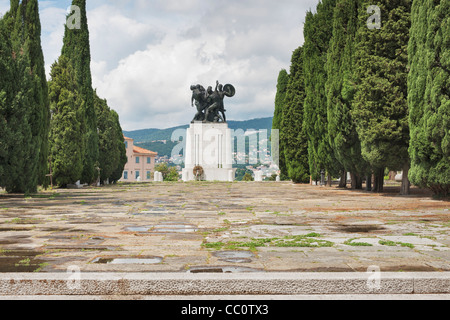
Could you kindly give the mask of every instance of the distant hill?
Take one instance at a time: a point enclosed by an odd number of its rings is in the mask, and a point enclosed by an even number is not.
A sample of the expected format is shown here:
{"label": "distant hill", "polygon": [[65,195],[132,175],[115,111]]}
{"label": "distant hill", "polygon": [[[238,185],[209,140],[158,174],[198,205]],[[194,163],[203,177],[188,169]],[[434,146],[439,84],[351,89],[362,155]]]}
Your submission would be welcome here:
{"label": "distant hill", "polygon": [[[158,153],[159,156],[170,155],[173,148],[176,143],[171,142],[172,133],[176,130],[181,129],[187,129],[190,125],[186,125],[163,129],[146,129],[134,131],[123,131],[124,135],[129,138],[134,139],[136,145],[138,146]],[[251,129],[258,130],[262,130],[266,129],[270,131],[272,128],[272,116],[267,118],[262,118],[243,121],[228,121],[228,125],[230,129],[235,130],[242,129],[244,132]],[[168,141],[166,144],[159,142],[164,140]]]}
{"label": "distant hill", "polygon": [[[166,129],[146,129],[134,131],[124,131],[124,135],[135,140],[135,143],[142,143],[154,141],[170,140],[173,132],[178,129],[187,129],[189,125],[179,126]],[[248,120],[244,121],[228,121],[229,128],[234,130],[241,129],[245,131],[252,129],[260,130],[263,129],[271,130],[273,117],[267,117],[269,118],[264,118]]]}
{"label": "distant hill", "polygon": [[252,129],[257,130],[262,130],[266,129],[270,131],[272,129],[272,125],[273,117],[270,117],[266,118],[261,118],[243,121],[228,121],[229,128],[234,130],[241,129],[245,131]]}
{"label": "distant hill", "polygon": [[166,129],[146,129],[134,131],[123,131],[124,135],[129,138],[134,139],[135,144],[155,141],[170,140],[173,132],[178,129],[187,129],[188,125],[184,126],[180,126]]}

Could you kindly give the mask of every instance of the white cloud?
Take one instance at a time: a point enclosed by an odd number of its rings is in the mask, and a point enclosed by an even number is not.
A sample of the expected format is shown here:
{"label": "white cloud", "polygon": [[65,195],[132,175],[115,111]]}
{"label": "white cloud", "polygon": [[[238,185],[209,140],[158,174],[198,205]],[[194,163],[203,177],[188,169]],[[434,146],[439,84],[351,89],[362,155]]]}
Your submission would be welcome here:
{"label": "white cloud", "polygon": [[[274,103],[278,73],[282,68],[289,69],[291,54],[303,41],[302,27],[306,11],[315,6],[318,0],[230,0],[226,1],[178,0],[97,0],[88,2],[88,20],[90,32],[93,84],[101,97],[107,99],[111,107],[119,113],[123,129],[130,130],[154,127],[160,128],[189,123],[195,113],[190,106],[190,85],[199,83],[205,86],[214,86],[216,80],[234,85],[237,90],[236,97],[225,100],[228,119],[242,120],[273,115]],[[52,1],[40,1],[43,46],[47,70],[58,57],[62,46],[66,8],[71,4],[70,0]],[[0,8],[9,7],[9,0],[0,0]]]}
{"label": "white cloud", "polygon": [[[155,127],[165,127],[188,123],[195,114],[190,106],[190,85],[199,83],[205,86],[214,86],[216,80],[235,85],[238,94],[233,98],[226,100],[228,118],[239,120],[273,115],[273,108],[278,72],[283,68],[288,69],[292,52],[303,42],[302,27],[301,23],[308,7],[298,5],[296,1],[256,1],[244,2],[240,1],[216,2],[205,5],[196,0],[183,2],[182,6],[179,1],[156,1],[152,7],[160,9],[167,22],[151,26],[153,20],[149,19],[147,23],[129,18],[120,17],[121,11],[114,12],[110,21],[119,21],[117,26],[102,30],[102,37],[107,40],[94,41],[92,35],[94,85],[98,88],[98,93],[107,98],[111,106],[119,112],[123,126],[127,130]],[[118,42],[125,34],[129,34],[123,46],[133,51],[112,68],[106,67],[105,60],[98,60],[99,55],[105,57],[108,50],[114,52]],[[100,34],[100,22],[92,22],[94,16],[105,16],[100,6],[97,13],[91,12],[90,17],[91,35]],[[134,41],[133,37],[145,40],[147,45],[143,48],[132,47],[144,42]],[[123,26],[120,21],[124,21],[127,26]],[[101,21],[109,21],[104,17]],[[168,21],[174,22],[172,27]],[[104,44],[102,49],[99,43]]]}
{"label": "white cloud", "polygon": [[9,10],[10,6],[10,1],[4,0],[0,0],[0,16],[2,16]]}
{"label": "white cloud", "polygon": [[41,36],[43,47],[47,76],[50,72],[51,66],[58,58],[60,54],[61,48],[63,43],[64,27],[66,19],[66,10],[59,8],[49,6],[50,3],[43,7],[40,1],[40,16],[42,28],[42,32]]}
{"label": "white cloud", "polygon": [[145,49],[148,44],[159,41],[163,37],[163,33],[156,27],[148,23],[143,23],[132,19],[123,15],[122,11],[117,8],[110,5],[103,5],[88,12],[88,20],[90,32],[91,50],[95,55],[95,57],[102,57],[102,61],[106,61],[108,68],[115,67],[120,60],[130,55],[139,50]]}
{"label": "white cloud", "polygon": [[152,127],[166,127],[187,123],[193,118],[194,114],[190,104],[191,93],[189,89],[190,85],[199,83],[205,86],[214,86],[217,79],[224,83],[231,83],[237,88],[237,97],[225,100],[230,119],[247,119],[251,117],[258,117],[269,116],[273,114],[272,107],[275,95],[276,78],[283,62],[271,56],[251,56],[247,58],[228,58],[223,54],[226,50],[226,37],[209,34],[210,38],[206,42],[204,37],[191,39],[183,39],[176,35],[168,35],[161,43],[147,46],[145,50],[139,51],[120,61],[119,65],[113,70],[102,74],[101,78],[97,78],[98,74],[95,70],[99,69],[106,70],[100,65],[95,64],[94,73],[94,85],[98,87],[98,94],[108,97],[109,104],[121,114],[121,121],[128,130]]}

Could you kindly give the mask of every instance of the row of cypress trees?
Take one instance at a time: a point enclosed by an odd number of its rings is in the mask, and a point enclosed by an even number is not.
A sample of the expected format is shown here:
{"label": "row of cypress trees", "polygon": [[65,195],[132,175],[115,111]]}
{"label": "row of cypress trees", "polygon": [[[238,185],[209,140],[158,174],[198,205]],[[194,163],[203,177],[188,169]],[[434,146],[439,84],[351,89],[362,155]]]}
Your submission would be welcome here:
{"label": "row of cypress trees", "polygon": [[39,185],[47,187],[50,181],[48,174],[52,172],[53,182],[60,186],[74,183],[79,180],[84,183],[91,183],[97,180],[99,169],[103,180],[117,181],[121,176],[126,160],[124,141],[117,113],[109,108],[106,101],[99,98],[93,89],[90,70],[89,32],[87,22],[85,0],[74,0],[73,4],[80,8],[81,29],[66,28],[62,53],[58,61],[52,65],[50,81],[47,81],[41,44],[41,31],[38,0],[11,0],[10,10],[0,20],[0,186],[10,193],[36,193]]}
{"label": "row of cypress trees", "polygon": [[[341,176],[341,187],[345,187],[347,171],[351,173],[352,187],[359,190],[365,177],[369,189],[382,193],[385,168],[396,171],[403,170],[402,194],[409,194],[410,181],[416,185],[429,188],[437,194],[448,195],[450,190],[450,110],[449,83],[450,13],[448,1],[418,0],[322,0],[318,5],[315,12],[307,12],[304,28],[305,43],[293,53],[290,75],[284,70],[280,71],[273,128],[280,130],[280,166],[282,173],[297,182],[308,182],[310,178],[317,180],[322,171],[327,171],[329,178]],[[380,9],[380,26],[371,26],[371,11],[367,9],[373,5]],[[289,84],[294,84],[293,90],[288,90]]]}

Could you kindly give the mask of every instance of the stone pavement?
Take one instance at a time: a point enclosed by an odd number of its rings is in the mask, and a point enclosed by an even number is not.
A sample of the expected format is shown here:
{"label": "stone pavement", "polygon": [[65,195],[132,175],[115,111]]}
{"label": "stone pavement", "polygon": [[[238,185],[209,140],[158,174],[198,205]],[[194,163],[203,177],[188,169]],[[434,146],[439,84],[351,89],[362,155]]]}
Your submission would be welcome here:
{"label": "stone pavement", "polygon": [[180,273],[303,272],[366,272],[370,266],[383,272],[435,272],[450,271],[450,207],[448,201],[434,199],[422,191],[414,189],[412,196],[402,197],[388,187],[385,194],[285,183],[229,183],[193,182],[180,183],[121,184],[114,186],[76,190],[53,190],[30,197],[0,194],[0,273],[40,272],[45,273],[65,272],[70,268],[77,268],[82,272],[161,272]]}

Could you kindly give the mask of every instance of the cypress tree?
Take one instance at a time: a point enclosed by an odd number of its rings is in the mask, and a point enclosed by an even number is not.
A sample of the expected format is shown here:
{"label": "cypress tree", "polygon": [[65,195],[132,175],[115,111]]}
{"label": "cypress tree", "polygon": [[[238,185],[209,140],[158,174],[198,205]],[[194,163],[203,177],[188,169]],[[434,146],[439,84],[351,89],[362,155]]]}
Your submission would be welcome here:
{"label": "cypress tree", "polygon": [[11,42],[9,38],[9,33],[7,29],[6,17],[0,19],[0,187],[5,187],[7,178],[6,173],[8,169],[8,152],[11,139],[10,134],[9,119],[11,112],[11,107],[14,94],[16,90],[15,85],[17,84],[13,81],[14,77],[14,68],[13,64]]}
{"label": "cypress tree", "polygon": [[25,35],[29,44],[28,48],[31,66],[31,70],[40,78],[36,84],[34,100],[38,108],[36,112],[40,113],[36,118],[34,134],[38,139],[40,144],[38,178],[38,182],[45,185],[47,184],[45,177],[48,172],[48,139],[50,115],[47,81],[45,71],[45,65],[41,42],[41,25],[39,15],[38,0],[30,0],[21,2],[26,6],[26,12],[25,14],[27,22],[25,25]]}
{"label": "cypress tree", "polygon": [[60,56],[59,60],[52,65],[51,76],[49,83],[49,94],[52,118],[51,117],[50,138],[50,155],[52,167],[53,181],[62,188],[68,184],[73,184],[81,179],[83,164],[82,160],[83,156],[84,136],[80,134],[82,128],[84,103],[78,90],[78,84],[76,80],[76,73],[69,60],[64,56]]}
{"label": "cypress tree", "polygon": [[287,87],[289,79],[289,75],[285,69],[282,69],[279,74],[277,84],[277,92],[275,100],[275,111],[273,119],[273,124],[272,128],[275,129],[280,129],[280,127],[283,111],[283,107],[286,94]]}
{"label": "cypress tree", "polygon": [[284,111],[284,104],[288,82],[289,80],[289,76],[286,70],[282,69],[279,74],[277,84],[277,91],[275,101],[275,110],[273,120],[272,129],[279,130],[280,139],[279,144],[279,168],[281,172],[280,178],[284,181],[287,177],[287,171],[285,162],[284,149],[285,141],[281,139],[283,129],[281,125]]}
{"label": "cypress tree", "polygon": [[121,155],[119,147],[124,146],[123,135],[122,136],[122,143],[119,144],[117,138],[118,134],[117,131],[116,120],[107,104],[107,101],[99,98],[96,92],[94,92],[94,103],[96,110],[97,121],[98,125],[99,143],[99,166],[101,170],[101,181],[105,182],[109,179],[111,180],[113,174],[119,166]]}
{"label": "cypress tree", "polygon": [[409,153],[411,157],[411,169],[409,175],[412,182],[421,187],[429,188],[436,194],[447,196],[450,192],[450,72],[450,57],[448,53],[450,45],[450,3],[446,0],[437,1],[423,0],[414,0],[412,5],[411,26],[411,36],[408,49],[410,69],[408,80],[408,104],[410,109],[409,122],[411,130],[411,135]]}
{"label": "cypress tree", "polygon": [[22,124],[18,127],[21,130],[23,141],[18,145],[13,146],[13,161],[16,165],[16,181],[13,187],[10,191],[16,193],[34,193],[37,191],[39,168],[40,149],[41,145],[39,128],[42,120],[42,114],[40,108],[39,94],[43,94],[39,90],[40,79],[38,75],[34,72],[32,62],[31,48],[33,45],[32,36],[29,31],[30,18],[27,11],[27,1],[22,1],[16,14],[14,30],[13,48],[17,54],[17,59],[19,68],[18,72],[20,87],[18,95],[17,108],[22,110],[16,115],[24,115],[15,119],[17,121],[22,120]]}
{"label": "cypress tree", "polygon": [[308,141],[303,121],[305,92],[303,66],[303,48],[300,47],[294,51],[292,56],[289,80],[287,88],[282,116],[281,129],[281,140],[283,144],[283,154],[288,176],[296,183],[308,183],[310,179],[308,159]]}
{"label": "cypress tree", "polygon": [[[374,191],[383,192],[384,171],[386,167],[395,170],[403,169],[406,178],[409,166],[408,148],[409,144],[409,134],[407,96],[407,65],[408,61],[407,50],[409,38],[411,0],[383,0],[372,2],[365,2],[361,11],[357,35],[355,77],[357,89],[353,103],[352,115],[356,122],[358,135],[361,141],[362,156],[374,169],[376,177]],[[381,9],[382,17],[382,24],[381,29],[372,29],[367,26],[368,15],[365,9],[370,5],[376,5]],[[403,193],[408,193],[409,187],[409,181],[404,181]]]}
{"label": "cypress tree", "polygon": [[19,53],[10,70],[14,73],[11,78],[14,84],[11,89],[14,90],[9,94],[3,95],[3,108],[7,125],[5,129],[6,133],[5,138],[10,139],[4,143],[6,148],[4,152],[6,159],[3,169],[4,173],[3,185],[8,193],[23,193],[28,194],[37,192],[37,174],[39,150],[36,138],[32,132],[33,116],[37,113],[29,106],[33,106],[32,95],[33,97],[34,78],[31,73],[28,57]]}
{"label": "cypress tree", "polygon": [[[352,109],[352,104],[356,89],[354,83],[353,75],[354,65],[354,45],[356,33],[358,25],[358,11],[361,5],[360,0],[338,0],[334,11],[333,26],[333,35],[330,41],[330,46],[327,58],[327,72],[328,78],[326,87],[328,108],[328,131],[331,145],[337,160],[342,164],[346,172],[350,172],[352,179],[352,189],[358,189],[362,188],[362,178],[367,170],[367,164],[363,159],[361,153],[361,145],[351,113]],[[344,179],[340,179],[342,183],[341,187],[345,187],[346,177],[344,172]]]}
{"label": "cypress tree", "polygon": [[123,132],[120,123],[119,119],[119,115],[113,110],[111,110],[111,116],[114,120],[115,134],[114,140],[115,139],[119,155],[119,160],[117,166],[114,170],[110,177],[110,182],[116,182],[120,180],[122,176],[125,166],[128,160],[126,153],[125,142]]}
{"label": "cypress tree", "polygon": [[72,5],[80,7],[80,29],[69,29],[66,24],[62,51],[62,55],[68,57],[72,64],[76,73],[77,80],[79,91],[84,102],[84,123],[82,123],[82,131],[85,137],[85,144],[83,154],[83,170],[82,181],[86,183],[91,183],[95,181],[98,174],[96,168],[98,166],[99,150],[99,140],[97,130],[97,123],[94,102],[94,92],[92,86],[92,80],[90,66],[91,61],[88,24],[86,10],[86,0],[73,0]]}
{"label": "cypress tree", "polygon": [[36,193],[38,182],[43,180],[46,166],[46,133],[48,129],[47,115],[48,119],[48,100],[43,57],[40,40],[40,25],[37,0],[21,1],[11,0],[11,10],[2,18],[2,28],[4,48],[3,61],[7,71],[2,77],[10,83],[3,87],[2,108],[5,135],[9,140],[4,143],[5,148],[3,152],[3,184],[8,192],[21,193]]}
{"label": "cypress tree", "polygon": [[304,109],[304,122],[306,131],[308,135],[308,147],[310,171],[313,179],[318,180],[321,170],[328,170],[328,178],[329,186],[331,183],[331,175],[335,175],[343,168],[336,160],[332,149],[330,143],[328,131],[327,106],[327,99],[325,88],[327,77],[327,73],[325,68],[327,60],[327,53],[333,29],[333,11],[337,0],[323,0],[317,6],[317,13],[308,12],[306,18],[304,28],[304,34],[305,42],[303,47],[304,51],[305,96]]}

